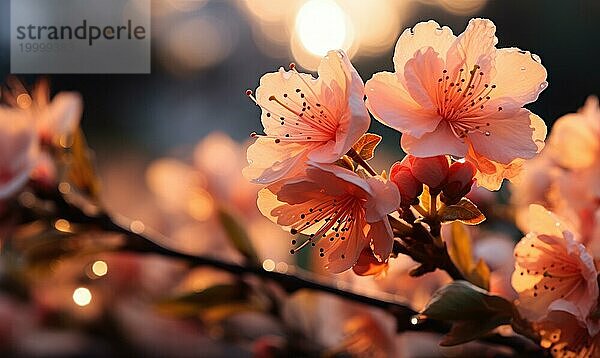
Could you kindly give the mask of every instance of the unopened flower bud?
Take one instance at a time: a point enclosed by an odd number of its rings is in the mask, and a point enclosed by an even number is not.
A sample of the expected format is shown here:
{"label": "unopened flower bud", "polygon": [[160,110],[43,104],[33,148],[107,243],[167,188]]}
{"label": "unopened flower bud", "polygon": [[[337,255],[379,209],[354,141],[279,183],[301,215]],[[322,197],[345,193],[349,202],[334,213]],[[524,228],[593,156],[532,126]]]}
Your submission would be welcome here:
{"label": "unopened flower bud", "polygon": [[474,177],[476,173],[476,168],[471,162],[454,162],[449,168],[447,182],[442,190],[443,196],[442,200],[449,205],[457,203],[460,199],[469,193],[474,182]]}
{"label": "unopened flower bud", "polygon": [[401,162],[397,162],[393,164],[390,170],[390,180],[395,183],[399,190],[401,197],[401,207],[408,207],[412,205],[418,204],[418,196],[423,192],[423,184],[415,178],[411,171],[408,160],[406,159]]}
{"label": "unopened flower bud", "polygon": [[421,158],[408,155],[411,166],[411,171],[415,178],[416,178],[421,182],[429,187],[431,193],[435,194],[439,193],[443,185],[445,184],[449,169],[448,160],[446,156],[440,156]]}

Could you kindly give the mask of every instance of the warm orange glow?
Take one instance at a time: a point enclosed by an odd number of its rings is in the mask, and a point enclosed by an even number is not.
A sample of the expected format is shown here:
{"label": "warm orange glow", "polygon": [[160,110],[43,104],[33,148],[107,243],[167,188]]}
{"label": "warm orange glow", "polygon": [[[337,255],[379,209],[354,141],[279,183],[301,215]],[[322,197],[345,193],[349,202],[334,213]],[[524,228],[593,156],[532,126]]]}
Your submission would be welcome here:
{"label": "warm orange glow", "polygon": [[63,232],[71,232],[71,227],[70,222],[64,219],[60,219],[55,222],[55,226],[56,230]]}
{"label": "warm orange glow", "polygon": [[91,269],[92,267],[92,271],[96,276],[101,277],[107,274],[108,272],[108,266],[106,262],[100,260],[93,263]]}
{"label": "warm orange glow", "polygon": [[26,93],[21,93],[23,94],[19,94],[16,99],[17,104],[20,108],[25,109],[29,108],[32,104],[32,99],[30,95]]}

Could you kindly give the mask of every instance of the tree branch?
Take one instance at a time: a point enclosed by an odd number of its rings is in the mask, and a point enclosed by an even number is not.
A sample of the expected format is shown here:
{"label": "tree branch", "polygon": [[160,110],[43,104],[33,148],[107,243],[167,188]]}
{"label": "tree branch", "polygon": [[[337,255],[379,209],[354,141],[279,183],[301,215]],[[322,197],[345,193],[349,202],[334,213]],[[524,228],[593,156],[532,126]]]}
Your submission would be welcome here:
{"label": "tree branch", "polygon": [[[164,242],[160,236],[152,237],[146,232],[135,232],[131,230],[129,224],[120,224],[105,212],[91,215],[65,199],[62,194],[57,191],[50,194],[40,195],[45,199],[54,202],[61,217],[74,223],[89,224],[106,231],[122,234],[128,239],[118,250],[141,254],[152,254],[185,261],[194,266],[206,266],[229,272],[236,275],[252,275],[276,283],[288,293],[292,293],[302,289],[308,289],[330,294],[337,296],[343,299],[381,309],[392,315],[397,320],[397,332],[412,331],[431,332],[445,334],[449,332],[451,325],[447,322],[421,318],[415,319],[418,312],[409,307],[391,298],[379,298],[363,295],[342,289],[300,273],[291,274],[265,270],[261,267],[255,266],[248,266],[231,263],[205,256],[185,254],[169,248],[157,242]],[[492,334],[481,339],[481,341],[508,347],[518,354],[526,354],[533,357],[545,357],[545,351],[531,342],[527,338],[520,336],[505,337],[498,334]]]}

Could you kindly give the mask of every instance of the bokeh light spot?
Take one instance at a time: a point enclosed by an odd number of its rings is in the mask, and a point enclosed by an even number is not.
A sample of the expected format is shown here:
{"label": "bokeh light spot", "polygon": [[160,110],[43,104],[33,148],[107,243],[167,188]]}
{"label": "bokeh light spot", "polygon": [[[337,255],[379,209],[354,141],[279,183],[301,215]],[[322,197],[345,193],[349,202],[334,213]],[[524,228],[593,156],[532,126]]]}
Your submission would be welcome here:
{"label": "bokeh light spot", "polygon": [[76,289],[75,289],[73,293],[73,301],[79,306],[83,307],[88,305],[91,303],[92,297],[90,290],[84,287],[80,287]]}
{"label": "bokeh light spot", "polygon": [[336,2],[331,0],[309,0],[300,9],[296,17],[296,31],[303,46],[311,53],[318,56],[323,56],[330,50],[339,49],[343,49],[347,43],[349,32],[350,22],[346,14]]}
{"label": "bokeh light spot", "polygon": [[92,265],[92,271],[96,276],[101,277],[107,274],[108,270],[108,266],[106,262],[105,261],[97,260],[99,261],[95,261]]}

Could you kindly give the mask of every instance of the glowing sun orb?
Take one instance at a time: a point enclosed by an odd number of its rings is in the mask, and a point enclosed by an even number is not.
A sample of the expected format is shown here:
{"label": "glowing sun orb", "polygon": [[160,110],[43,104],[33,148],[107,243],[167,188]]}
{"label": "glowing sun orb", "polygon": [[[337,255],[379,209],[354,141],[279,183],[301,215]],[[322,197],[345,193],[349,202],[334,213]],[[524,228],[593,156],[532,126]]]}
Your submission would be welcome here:
{"label": "glowing sun orb", "polygon": [[343,9],[333,0],[308,0],[300,9],[297,14],[295,24],[295,28],[300,41],[307,51],[318,56],[324,56],[329,50],[340,49],[344,49],[344,45],[348,43],[349,29],[350,24],[347,16]]}
{"label": "glowing sun orb", "polygon": [[86,306],[90,303],[92,299],[92,295],[89,289],[88,289],[84,287],[80,287],[76,289],[75,289],[73,293],[73,300],[77,305],[82,307]]}

